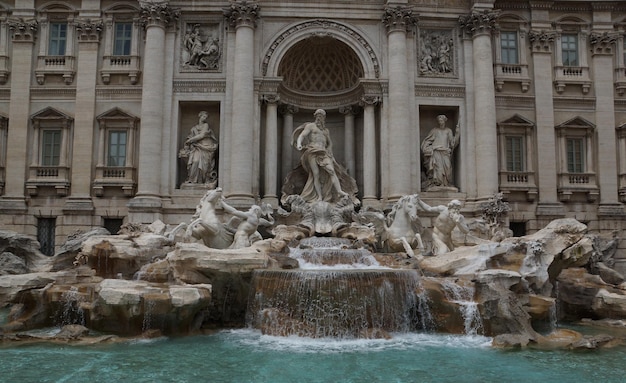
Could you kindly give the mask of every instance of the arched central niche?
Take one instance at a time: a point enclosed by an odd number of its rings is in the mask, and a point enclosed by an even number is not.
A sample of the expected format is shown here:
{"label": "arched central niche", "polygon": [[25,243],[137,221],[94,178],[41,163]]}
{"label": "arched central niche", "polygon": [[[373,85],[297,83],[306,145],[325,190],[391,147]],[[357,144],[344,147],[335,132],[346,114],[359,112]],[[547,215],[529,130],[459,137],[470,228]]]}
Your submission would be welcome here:
{"label": "arched central niche", "polygon": [[363,93],[360,79],[364,77],[364,68],[356,53],[346,43],[329,36],[310,36],[294,44],[284,55],[279,64],[277,74],[283,79],[278,91],[283,102],[305,108],[328,108],[332,109],[356,103]]}
{"label": "arched central niche", "polygon": [[331,37],[312,36],[299,42],[289,49],[281,61],[278,70],[278,75],[283,78],[282,85],[290,92],[314,94],[337,95],[354,90],[359,84],[359,79],[364,76],[364,70],[355,52],[344,43]]}

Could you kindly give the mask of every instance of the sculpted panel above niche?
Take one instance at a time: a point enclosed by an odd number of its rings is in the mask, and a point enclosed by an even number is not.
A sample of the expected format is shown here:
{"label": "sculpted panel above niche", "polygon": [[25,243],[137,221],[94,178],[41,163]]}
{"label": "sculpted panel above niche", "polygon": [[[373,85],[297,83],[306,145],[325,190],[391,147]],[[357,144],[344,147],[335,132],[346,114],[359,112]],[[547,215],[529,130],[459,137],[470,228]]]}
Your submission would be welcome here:
{"label": "sculpted panel above niche", "polygon": [[181,63],[180,61],[181,72],[194,72],[201,71],[220,72],[222,65],[222,52],[221,29],[219,23],[198,23],[188,22],[184,24],[185,31],[181,43]]}
{"label": "sculpted panel above niche", "polygon": [[452,30],[423,29],[419,31],[418,45],[418,55],[419,75],[427,77],[456,77],[456,58],[455,39],[454,41]]}

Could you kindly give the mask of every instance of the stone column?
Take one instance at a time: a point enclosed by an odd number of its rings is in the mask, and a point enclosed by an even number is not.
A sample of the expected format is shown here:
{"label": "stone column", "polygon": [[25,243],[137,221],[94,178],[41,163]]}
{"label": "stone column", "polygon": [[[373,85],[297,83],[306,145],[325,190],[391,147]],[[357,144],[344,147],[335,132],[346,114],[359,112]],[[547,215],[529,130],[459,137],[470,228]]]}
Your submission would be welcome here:
{"label": "stone column", "polygon": [[78,55],[76,82],[76,97],[74,135],[72,150],[72,157],[71,194],[66,202],[64,210],[69,210],[75,213],[82,212],[88,214],[94,209],[90,196],[92,176],[92,162],[84,160],[92,157],[96,111],[95,93],[98,63],[98,50],[101,32],[103,28],[102,22],[98,20],[80,20],[75,23],[78,40]]}
{"label": "stone column", "polygon": [[376,96],[366,95],[361,98],[360,104],[364,108],[363,137],[363,207],[373,206],[378,202],[377,191],[377,181],[378,179],[377,172],[376,127],[375,114],[376,105],[380,102],[380,97]]}
{"label": "stone column", "polygon": [[140,146],[138,166],[138,190],[137,195],[129,204],[131,222],[150,223],[159,218],[161,214],[161,161],[163,126],[164,73],[165,51],[165,28],[179,17],[179,12],[171,8],[167,2],[146,2],[141,2],[141,17],[146,27],[145,45],[143,61],[143,81],[142,92],[141,125],[139,133]]}
{"label": "stone column", "polygon": [[[474,122],[476,163],[480,170],[476,174],[477,198],[486,199],[498,191],[498,170],[497,163],[494,159],[498,151],[497,139],[495,95],[493,68],[493,57],[491,39],[491,34],[495,27],[496,19],[496,13],[489,10],[475,11],[459,18],[459,24],[464,32],[472,37],[472,56],[474,91]],[[463,139],[463,132],[460,137]]]}
{"label": "stone column", "polygon": [[27,171],[28,135],[29,127],[30,85],[31,75],[33,71],[33,52],[38,26],[36,21],[25,21],[21,19],[11,19],[8,23],[10,32],[12,36],[13,47],[11,57],[12,64],[11,81],[11,101],[9,105],[9,116],[6,157],[7,161],[6,176],[5,195],[0,198],[0,213],[7,214],[25,213],[26,209],[25,198],[25,178]]}
{"label": "stone column", "polygon": [[294,166],[293,163],[293,156],[292,137],[294,128],[293,123],[293,115],[298,112],[298,108],[292,105],[282,104],[280,110],[283,116],[282,140],[281,175],[284,180]]}
{"label": "stone column", "polygon": [[353,177],[355,177],[355,146],[354,142],[355,138],[355,108],[352,106],[340,107],[338,111],[344,115],[344,158],[345,166],[349,174]]}
{"label": "stone column", "polygon": [[533,82],[535,90],[536,129],[537,139],[537,161],[539,165],[537,171],[537,183],[540,191],[537,209],[537,214],[551,217],[564,215],[563,207],[558,200],[557,187],[556,150],[553,96],[553,83],[552,46],[556,35],[552,32],[534,30],[529,32],[529,39],[533,65]]}
{"label": "stone column", "polygon": [[255,100],[254,95],[254,31],[259,9],[258,4],[241,0],[231,4],[224,14],[231,27],[236,29],[235,35],[234,60],[232,69],[234,73],[233,86],[233,106],[229,153],[230,151],[230,172],[229,183],[225,187],[225,194],[231,202],[246,205],[254,203],[253,188],[253,149],[254,135],[253,128]]}
{"label": "stone column", "polygon": [[279,95],[266,95],[262,97],[266,105],[265,143],[264,176],[264,202],[269,203],[273,208],[278,208],[278,196],[277,192],[278,178],[278,170],[277,166],[278,154],[278,133],[277,114]]}
{"label": "stone column", "polygon": [[388,32],[388,48],[389,108],[390,112],[388,119],[389,157],[388,168],[389,176],[388,199],[397,201],[401,196],[412,193],[410,153],[415,148],[415,143],[411,141],[412,137],[410,126],[410,105],[409,90],[413,87],[408,82],[407,43],[407,31],[412,30],[417,22],[417,18],[407,6],[386,7],[382,20]]}
{"label": "stone column", "polygon": [[623,206],[619,201],[618,188],[617,147],[615,143],[616,139],[615,130],[616,123],[615,118],[614,79],[613,56],[617,35],[606,32],[602,33],[594,32],[590,37],[592,52],[593,81],[596,100],[596,120],[598,144],[597,149],[599,154],[597,167],[598,175],[598,183],[600,190],[600,201],[599,214],[623,213]]}

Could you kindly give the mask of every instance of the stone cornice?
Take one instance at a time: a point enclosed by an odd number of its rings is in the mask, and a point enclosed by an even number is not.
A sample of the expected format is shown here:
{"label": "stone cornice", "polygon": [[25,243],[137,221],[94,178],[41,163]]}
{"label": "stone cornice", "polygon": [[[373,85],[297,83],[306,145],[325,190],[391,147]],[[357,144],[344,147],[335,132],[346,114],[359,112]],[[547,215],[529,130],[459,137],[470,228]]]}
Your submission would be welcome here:
{"label": "stone cornice", "polygon": [[107,86],[105,87],[96,87],[96,97],[105,99],[126,100],[141,100],[142,94],[142,88],[137,86],[138,87],[122,87],[124,88],[112,87]]}
{"label": "stone cornice", "polygon": [[385,8],[381,21],[387,29],[388,32],[400,31],[407,32],[413,29],[417,24],[418,19],[417,15],[414,15],[411,8],[401,6],[391,7],[389,6]]}
{"label": "stone cornice", "polygon": [[482,11],[474,11],[467,15],[461,15],[458,20],[460,28],[466,34],[470,36],[475,36],[481,34],[490,34],[496,29],[497,19],[499,12],[490,10],[484,10]]}
{"label": "stone cornice", "polygon": [[445,86],[423,85],[415,85],[414,91],[416,97],[436,97],[457,98],[461,98],[465,97],[465,88],[457,86]]}
{"label": "stone cornice", "polygon": [[240,0],[235,2],[231,3],[229,7],[224,9],[223,12],[224,16],[231,27],[236,27],[245,26],[253,28],[256,27],[256,24],[259,17],[259,5],[255,2],[249,2],[245,0]]}
{"label": "stone cornice", "polygon": [[35,20],[29,20],[27,21],[21,18],[17,19],[9,19],[8,23],[9,29],[12,34],[14,42],[34,42],[38,31],[38,22]]}
{"label": "stone cornice", "polygon": [[226,85],[226,80],[206,80],[202,81],[192,80],[175,80],[173,84],[173,89],[174,93],[225,93]]}
{"label": "stone cornice", "polygon": [[166,27],[177,20],[180,15],[180,10],[172,8],[169,4],[169,1],[156,1],[152,2],[148,1],[140,1],[140,17],[143,23],[146,27],[154,25],[157,26]]}
{"label": "stone cornice", "polygon": [[588,110],[593,111],[596,107],[596,99],[594,98],[583,99],[573,98],[566,98],[561,97],[557,98],[554,98],[554,110]]}
{"label": "stone cornice", "polygon": [[589,40],[593,56],[594,55],[612,55],[614,46],[619,37],[617,33],[605,32],[602,33],[598,32],[592,32],[589,37]]}
{"label": "stone cornice", "polygon": [[502,107],[520,109],[535,109],[535,98],[531,96],[502,95],[495,98],[496,107]]}
{"label": "stone cornice", "polygon": [[96,19],[97,20],[88,19],[83,20],[77,20],[75,24],[78,40],[81,42],[99,42],[100,40],[101,33],[104,27],[102,20]]}
{"label": "stone cornice", "polygon": [[33,100],[36,99],[74,99],[76,96],[76,88],[64,87],[60,88],[56,87],[44,88],[38,87],[36,88],[31,88],[31,96]]}
{"label": "stone cornice", "polygon": [[556,32],[551,31],[547,31],[531,30],[528,34],[530,45],[531,51],[535,53],[540,52],[550,53],[552,48],[553,43],[556,37]]}

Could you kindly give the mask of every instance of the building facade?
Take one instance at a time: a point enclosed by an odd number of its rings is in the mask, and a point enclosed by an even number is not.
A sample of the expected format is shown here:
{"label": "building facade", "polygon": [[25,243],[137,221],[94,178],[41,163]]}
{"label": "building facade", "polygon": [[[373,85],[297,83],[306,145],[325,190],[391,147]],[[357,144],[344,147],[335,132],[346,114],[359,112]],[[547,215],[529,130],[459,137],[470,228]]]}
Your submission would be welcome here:
{"label": "building facade", "polygon": [[[518,234],[535,232],[555,218],[572,217],[589,225],[589,230],[621,236],[620,249],[626,249],[624,205],[626,197],[626,4],[622,1],[405,0],[225,1],[1,0],[0,5],[0,227],[38,236],[45,251],[50,253],[74,231],[101,225],[113,229],[127,222],[149,223],[158,219],[172,224],[188,220],[206,189],[221,186],[230,203],[241,208],[263,201],[279,207],[284,178],[299,164],[300,154],[292,145],[294,127],[313,119],[314,110],[324,108],[336,158],[356,180],[362,205],[383,209],[403,195],[417,193],[434,204],[455,198],[463,201],[465,215],[480,215],[480,204],[499,191],[511,205],[510,226]],[[446,182],[433,183],[423,142],[441,115],[445,115],[451,131],[458,125],[457,143],[447,148]],[[615,267],[626,271],[626,254]],[[200,131],[204,138],[200,145],[192,137]]]}

